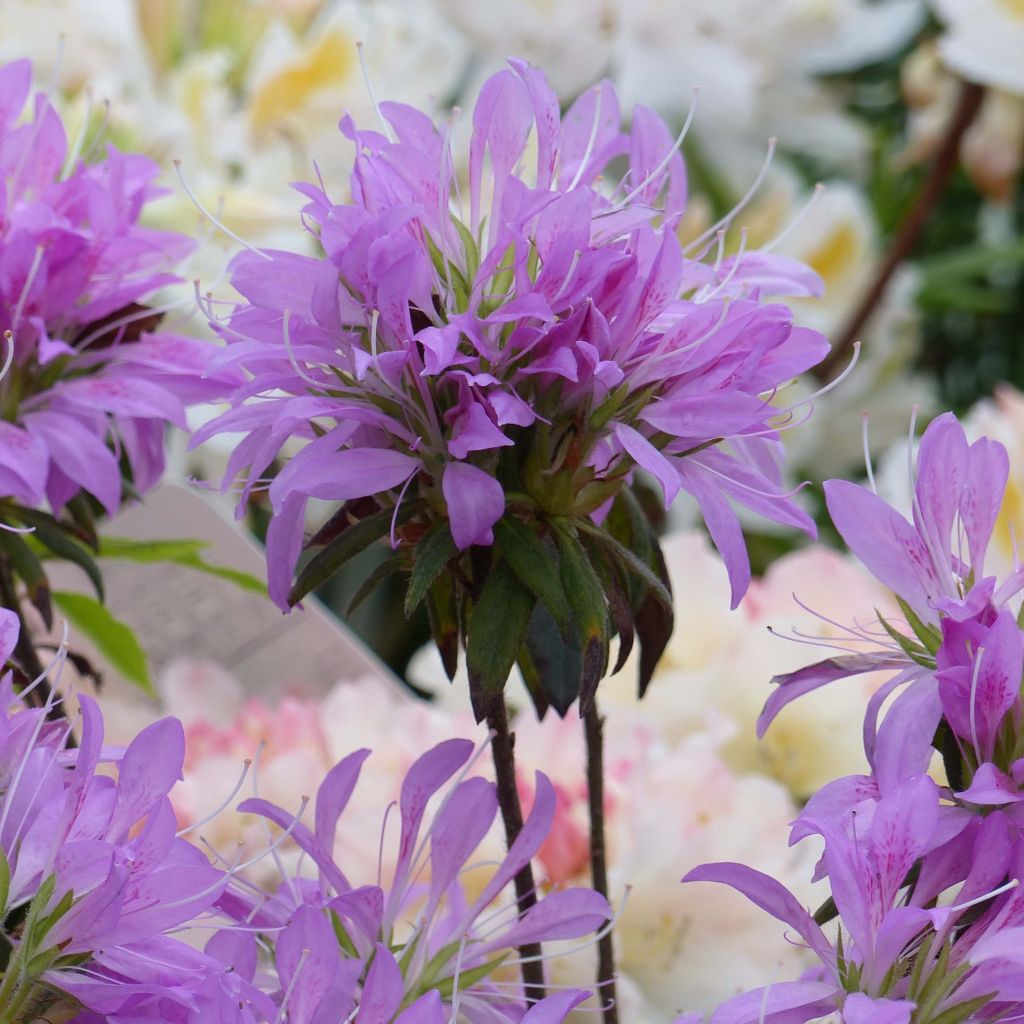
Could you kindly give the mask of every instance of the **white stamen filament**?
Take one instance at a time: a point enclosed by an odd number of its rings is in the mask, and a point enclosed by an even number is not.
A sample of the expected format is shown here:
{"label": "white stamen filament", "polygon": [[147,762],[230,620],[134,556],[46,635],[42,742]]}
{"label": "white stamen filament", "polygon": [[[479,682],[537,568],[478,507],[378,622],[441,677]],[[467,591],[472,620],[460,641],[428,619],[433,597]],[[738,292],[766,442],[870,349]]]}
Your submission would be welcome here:
{"label": "white stamen filament", "polygon": [[600,124],[601,108],[604,90],[600,84],[594,87],[596,91],[595,113],[588,142],[576,172],[566,191],[571,191],[579,185],[585,169],[591,158],[596,140]]}
{"label": "white stamen filament", "polygon": [[199,212],[210,222],[226,235],[248,250],[267,260],[272,260],[271,256],[248,242],[229,228],[220,220],[204,205],[190,186],[183,173],[180,160],[175,159],[173,163],[178,178],[187,196]]}
{"label": "white stamen filament", "polygon": [[66,180],[74,169],[83,148],[87,135],[93,107],[93,95],[91,89],[85,89],[85,108],[81,127],[73,144],[70,148],[59,176],[60,181]]}
{"label": "white stamen filament", "polygon": [[38,245],[14,310],[11,321],[11,333],[17,330],[21,321],[31,288],[38,273],[44,254],[44,249],[43,245]]}
{"label": "white stamen filament", "polygon": [[228,795],[215,809],[198,821],[176,832],[176,838],[180,838],[202,827],[220,815],[228,806],[240,790],[248,774],[252,761],[248,758],[243,761],[243,769],[237,781]]}
{"label": "white stamen filament", "polygon": [[617,203],[615,209],[621,209],[628,205],[645,188],[664,172],[675,154],[680,150],[694,120],[698,106],[700,88],[693,88],[693,101],[685,121],[679,134],[671,147],[662,160],[636,187]]}
{"label": "white stamen filament", "polygon": [[869,440],[869,414],[865,411],[862,415],[862,443],[866,472],[870,488],[874,494],[878,493],[875,479],[870,451]]}
{"label": "white stamen filament", "polygon": [[753,182],[746,193],[732,210],[686,246],[683,250],[683,256],[687,255],[693,250],[715,235],[720,230],[729,227],[734,219],[748,204],[759,189],[766,176],[772,161],[777,142],[776,138],[770,138],[765,159]]}
{"label": "white stamen filament", "polygon": [[783,229],[778,234],[766,244],[760,247],[761,252],[770,252],[783,242],[803,220],[807,214],[817,202],[822,194],[826,191],[826,186],[821,183],[816,183],[811,195],[804,205]]}
{"label": "white stamen filament", "polygon": [[311,951],[309,948],[303,948],[294,972],[283,995],[282,1002],[274,1020],[274,1024],[280,1024],[285,1018],[287,1014],[287,1006],[303,969],[308,961],[307,959]]}
{"label": "white stamen filament", "polygon": [[391,125],[385,119],[372,87],[366,62],[363,42],[359,40],[356,44],[361,71],[366,90],[379,120],[385,135],[391,143],[395,143],[397,140]]}
{"label": "white stamen filament", "polygon": [[969,721],[973,746],[979,762],[985,759],[981,750],[978,738],[976,718],[976,707],[977,691],[983,657],[986,648],[979,646],[976,652],[972,673],[970,694],[969,713]]}

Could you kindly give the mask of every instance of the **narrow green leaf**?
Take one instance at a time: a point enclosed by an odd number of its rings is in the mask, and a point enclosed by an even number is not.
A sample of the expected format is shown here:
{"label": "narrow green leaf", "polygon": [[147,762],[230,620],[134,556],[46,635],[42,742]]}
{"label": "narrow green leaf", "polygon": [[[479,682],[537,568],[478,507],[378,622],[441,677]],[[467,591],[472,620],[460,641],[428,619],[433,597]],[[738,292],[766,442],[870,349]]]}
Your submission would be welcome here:
{"label": "narrow green leaf", "polygon": [[445,671],[449,680],[454,680],[458,666],[458,661],[460,626],[456,589],[450,577],[441,574],[431,588],[427,595],[426,603],[432,636],[440,654]]}
{"label": "narrow green leaf", "polygon": [[672,607],[672,596],[664,581],[632,551],[602,529],[586,521],[581,521],[578,525],[580,530],[616,562],[632,573],[655,598],[668,608]]}
{"label": "narrow green leaf", "polygon": [[907,637],[896,629],[875,609],[879,621],[888,634],[900,647],[907,656],[916,663],[926,668],[935,669],[935,661],[926,648]]}
{"label": "narrow green leaf", "polygon": [[480,595],[473,609],[469,625],[466,657],[472,703],[478,722],[483,720],[494,701],[502,699],[503,690],[524,640],[536,599],[519,581],[506,561],[498,561],[489,572]]}
{"label": "narrow green leaf", "polygon": [[415,546],[414,560],[404,604],[405,617],[410,617],[447,564],[458,553],[447,522],[440,521],[434,524]]}
{"label": "narrow green leaf", "polygon": [[351,616],[380,584],[389,576],[407,569],[407,560],[401,556],[393,556],[376,566],[362,583],[350,600],[345,611],[346,617]]}
{"label": "narrow green leaf", "polygon": [[941,634],[935,627],[925,624],[908,604],[897,595],[896,599],[899,607],[907,621],[922,645],[931,655],[935,655],[941,646],[942,640]]}
{"label": "narrow green leaf", "polygon": [[87,548],[72,538],[69,528],[50,515],[41,511],[19,507],[14,514],[24,525],[33,527],[34,531],[31,537],[51,554],[77,565],[85,572],[93,586],[98,599],[102,602],[105,598],[102,576],[96,562]]}
{"label": "narrow green leaf", "polygon": [[11,876],[10,867],[6,854],[0,849],[0,919],[5,919],[7,914],[7,905],[9,896]]}
{"label": "narrow green leaf", "polygon": [[[290,605],[294,605],[316,588],[334,576],[342,566],[373,543],[388,534],[392,524],[393,510],[386,509],[366,517],[347,529],[328,544],[311,559],[300,572],[289,594],[288,600]],[[412,512],[408,508],[399,513],[398,521],[402,522]]]}
{"label": "narrow green leaf", "polygon": [[20,535],[7,531],[0,531],[0,549],[9,562],[14,575],[20,578],[26,587],[29,600],[39,612],[47,628],[52,628],[53,618],[51,595],[47,578],[39,558],[26,541]]}
{"label": "narrow green leaf", "polygon": [[90,499],[84,491],[80,491],[65,506],[67,512],[76,526],[83,541],[94,552],[98,550],[98,533],[96,527],[95,518],[90,503]]}
{"label": "narrow green leaf", "polygon": [[128,626],[116,618],[102,605],[86,595],[67,592],[55,591],[52,596],[55,604],[66,617],[73,628],[89,638],[100,652],[123,677],[136,685],[148,695],[155,696],[145,654],[135,635]]}
{"label": "narrow green leaf", "polygon": [[580,639],[582,661],[579,689],[581,711],[586,711],[607,668],[609,639],[609,621],[605,595],[600,580],[575,532],[571,526],[561,525],[556,534],[560,558],[560,573],[565,595],[569,602],[574,623]]}
{"label": "narrow green leaf", "polygon": [[570,609],[553,551],[526,523],[505,516],[494,525],[495,536],[502,554],[522,584],[530,590],[549,612],[563,638],[568,638],[570,630]]}
{"label": "narrow green leaf", "polygon": [[[544,605],[539,602],[533,610],[519,664],[527,663],[524,673],[540,717],[550,704],[561,717],[565,716],[579,695],[582,676],[582,649],[577,631],[573,629],[568,640],[563,639],[555,622]],[[533,693],[534,684],[540,690],[536,697]]]}
{"label": "narrow green leaf", "polygon": [[[674,631],[674,608],[671,602],[667,604],[652,591],[648,590],[634,617],[634,625],[640,645],[640,653],[638,673],[638,695],[642,698],[651,682],[653,675]],[[653,546],[651,557],[655,565],[655,571],[667,591],[669,586],[668,572],[664,557],[656,538],[652,538]]]}
{"label": "narrow green leaf", "polygon": [[203,557],[203,552],[210,546],[207,542],[194,539],[166,539],[143,541],[120,537],[102,536],[99,541],[99,554],[101,558],[131,561],[140,564],[153,564],[166,563],[175,564],[231,582],[243,590],[262,594],[266,592],[265,583],[252,574],[229,567],[208,563]]}

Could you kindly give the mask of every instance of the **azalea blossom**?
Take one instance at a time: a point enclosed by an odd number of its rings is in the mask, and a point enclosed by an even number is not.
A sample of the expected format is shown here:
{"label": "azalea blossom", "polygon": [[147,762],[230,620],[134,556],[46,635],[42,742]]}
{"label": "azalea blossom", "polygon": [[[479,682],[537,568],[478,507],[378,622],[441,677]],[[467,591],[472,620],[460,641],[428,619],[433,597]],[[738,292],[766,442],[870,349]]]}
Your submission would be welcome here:
{"label": "azalea blossom", "polygon": [[[31,98],[32,66],[24,59],[0,68],[0,173],[4,181],[0,291],[0,331],[4,331],[7,366],[0,384],[0,494],[32,507],[46,499],[55,512],[82,491],[89,493],[112,515],[120,505],[122,492],[121,455],[126,457],[132,485],[141,492],[155,484],[163,469],[163,432],[167,423],[185,426],[185,404],[213,398],[239,379],[234,373],[207,374],[210,344],[154,330],[164,310],[153,308],[155,292],[178,279],[172,271],[193,246],[185,236],[144,227],[138,222],[146,204],[161,193],[153,184],[158,169],[149,160],[109,148],[105,158],[91,163],[82,161],[85,131],[69,144],[57,113],[43,93]],[[19,121],[27,103],[32,110],[27,120]]]}
{"label": "azalea blossom", "polygon": [[[236,393],[235,408],[197,431],[196,443],[225,430],[246,433],[231,458],[225,488],[244,471],[243,504],[289,436],[310,441],[269,486],[274,515],[267,538],[271,596],[283,607],[303,541],[303,512],[311,498],[348,502],[371,497],[396,516],[421,507],[447,519],[457,550],[493,543],[493,529],[511,499],[542,515],[588,516],[604,507],[638,465],[657,477],[667,505],[682,488],[694,493],[731,572],[734,604],[745,589],[750,570],[731,499],[779,521],[812,531],[812,523],[782,489],[772,391],[822,358],[827,346],[818,333],[794,327],[787,307],[764,300],[772,294],[815,294],[817,276],[792,260],[754,251],[708,264],[683,253],[674,230],[686,202],[685,167],[666,128],[649,110],[636,109],[630,134],[622,134],[616,95],[607,83],[587,91],[560,121],[556,97],[537,70],[517,61],[485,83],[473,114],[468,187],[458,186],[450,148],[451,130],[400,104],[381,104],[382,132],[361,130],[347,117],[341,126],[357,147],[351,205],[336,205],[320,186],[305,186],[307,221],[327,252],[323,259],[270,251],[245,251],[234,261],[232,283],[245,299],[213,324],[229,343],[221,364],[247,368],[254,378]],[[629,156],[631,172],[608,194],[599,176],[617,156]],[[530,135],[537,146],[530,173],[522,169]]]}

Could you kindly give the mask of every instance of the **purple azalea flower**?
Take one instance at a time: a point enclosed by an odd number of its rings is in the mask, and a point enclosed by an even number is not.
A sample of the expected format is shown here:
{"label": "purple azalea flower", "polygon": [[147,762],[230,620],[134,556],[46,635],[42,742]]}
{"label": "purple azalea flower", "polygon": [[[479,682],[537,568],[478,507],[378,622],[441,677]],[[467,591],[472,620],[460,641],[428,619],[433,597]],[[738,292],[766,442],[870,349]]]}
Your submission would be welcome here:
{"label": "purple azalea flower", "polygon": [[[84,489],[112,515],[119,507],[122,489],[121,452],[126,456],[136,490],[147,490],[162,474],[164,424],[185,425],[184,404],[217,396],[239,380],[232,372],[206,376],[211,345],[198,340],[152,331],[162,312],[145,305],[157,290],[178,280],[171,271],[194,245],[186,236],[142,227],[138,222],[146,203],[163,193],[152,184],[159,170],[150,160],[109,147],[105,159],[86,164],[69,148],[61,120],[44,95],[31,96],[32,67],[27,60],[0,67],[0,330],[8,338],[3,352],[11,361],[0,381],[0,495],[33,507],[47,499],[55,512]],[[30,103],[31,119],[18,122],[26,103]]]}
{"label": "purple azalea flower", "polygon": [[866,745],[873,746],[875,721],[882,702],[894,689],[932,678],[944,633],[959,621],[990,624],[997,611],[1024,586],[1024,572],[1018,570],[1002,583],[984,575],[984,559],[1004,494],[1008,472],[1006,448],[986,437],[970,445],[960,424],[951,413],[933,420],[922,436],[913,479],[912,519],[911,523],[869,489],[839,479],[824,483],[829,513],[845,542],[862,563],[898,597],[907,619],[905,634],[887,622],[883,628],[849,628],[850,640],[857,653],[836,656],[773,679],[778,688],[767,701],[757,724],[761,736],[782,708],[792,700],[841,678],[887,669],[899,673],[872,703],[866,726]]}
{"label": "purple azalea flower", "polygon": [[[104,747],[102,717],[94,700],[79,694],[81,743],[77,750],[64,749],[70,724],[47,720],[48,707],[29,709],[15,693],[10,671],[0,681],[0,920],[22,922],[3,937],[10,954],[0,978],[0,1021],[21,1021],[21,1014],[69,997],[93,1011],[112,1014],[111,1020],[179,1020],[173,1015],[144,1017],[116,1016],[154,1000],[195,1007],[201,1004],[203,986],[233,986],[223,966],[210,959],[202,972],[188,947],[166,934],[211,909],[229,881],[197,848],[179,836],[167,793],[181,774],[185,740],[180,723],[169,718],[144,729],[126,749]],[[12,612],[0,609],[0,664],[9,659],[18,635],[18,619]],[[102,761],[117,766],[116,778],[96,771]],[[174,984],[153,981],[158,963]]]}
{"label": "purple azalea flower", "polygon": [[[518,60],[483,85],[472,118],[468,183],[460,188],[452,158],[451,131],[406,105],[383,102],[381,131],[360,129],[346,116],[340,126],[357,150],[349,204],[337,205],[316,185],[297,186],[309,199],[304,218],[325,252],[322,258],[268,250],[243,252],[233,262],[233,285],[243,298],[228,319],[213,323],[229,344],[218,365],[244,368],[252,378],[236,394],[235,407],[197,432],[196,443],[223,431],[244,433],[230,461],[224,487],[244,472],[243,505],[290,437],[309,441],[269,486],[274,515],[267,538],[270,594],[283,609],[302,544],[304,509],[311,498],[347,502],[372,497],[387,510],[419,497],[424,516],[448,521],[456,550],[493,543],[495,525],[513,501],[541,516],[598,517],[638,466],[657,480],[667,506],[681,489],[694,495],[728,567],[737,604],[749,580],[749,564],[733,501],[774,520],[813,532],[813,521],[791,501],[782,484],[774,391],[822,359],[828,347],[819,334],[793,325],[791,310],[766,296],[819,294],[821,281],[804,265],[763,251],[709,262],[683,249],[675,232],[687,200],[685,166],[665,125],[648,109],[636,107],[629,133],[622,132],[618,100],[608,82],[586,91],[564,116],[541,72]],[[630,168],[616,189],[604,188],[602,176],[616,159]],[[537,158],[525,156],[532,136]]]}
{"label": "purple azalea flower", "polygon": [[[607,900],[589,889],[554,890],[520,917],[514,902],[504,906],[497,902],[519,870],[537,853],[551,826],[556,800],[552,785],[539,774],[535,802],[524,828],[479,894],[469,903],[460,876],[495,819],[498,804],[494,784],[480,777],[465,778],[473,749],[469,741],[449,740],[428,751],[413,764],[404,780],[399,805],[401,825],[393,879],[389,886],[351,881],[332,857],[335,833],[368,751],[359,751],[342,760],[326,777],[316,796],[313,829],[299,823],[286,811],[258,798],[242,802],[239,812],[260,814],[289,833],[318,871],[316,881],[286,878],[271,900],[235,891],[221,901],[221,908],[266,935],[274,943],[274,972],[266,989],[293,1024],[318,1024],[343,1020],[358,1006],[355,1020],[375,1024],[439,1024],[454,1018],[477,1024],[556,1024],[589,993],[573,989],[551,995],[527,1010],[518,984],[493,977],[500,967],[513,961],[517,945],[589,936],[611,917]],[[251,978],[256,955],[254,934],[227,931],[214,938],[226,962],[239,964],[243,977]],[[428,820],[427,805],[436,796],[441,802]]]}
{"label": "purple azalea flower", "polygon": [[[712,1024],[745,1024],[811,1021],[838,1011],[847,1024],[998,1020],[1020,1012],[1024,993],[1024,957],[1009,963],[998,935],[1021,919],[1024,903],[1019,893],[1022,843],[1012,844],[1004,818],[982,820],[940,803],[940,790],[927,776],[917,775],[884,796],[862,802],[839,819],[817,822],[811,805],[797,821],[793,838],[815,833],[825,838],[820,870],[828,879],[840,923],[833,941],[789,892],[773,878],[739,864],[708,864],[689,872],[683,882],[710,881],[729,884],[792,929],[821,962],[797,981],[775,983],[726,1001],[711,1017]],[[957,893],[949,904],[936,908],[936,897],[955,888]],[[979,919],[970,918],[980,907],[986,908]]]}

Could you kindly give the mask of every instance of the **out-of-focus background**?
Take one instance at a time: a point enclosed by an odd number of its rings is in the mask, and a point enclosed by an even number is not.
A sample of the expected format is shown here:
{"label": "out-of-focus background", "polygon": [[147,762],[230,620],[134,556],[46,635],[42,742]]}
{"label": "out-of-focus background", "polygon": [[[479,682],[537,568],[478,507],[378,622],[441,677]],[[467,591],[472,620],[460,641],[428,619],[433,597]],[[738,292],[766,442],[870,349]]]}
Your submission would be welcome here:
{"label": "out-of-focus background", "polygon": [[[168,321],[182,331],[207,332],[194,290],[230,302],[225,269],[240,244],[312,251],[316,244],[299,219],[303,198],[288,183],[319,178],[338,203],[346,197],[352,150],[336,127],[343,112],[372,127],[375,97],[411,103],[451,122],[456,151],[469,137],[467,114],[480,83],[510,55],[542,66],[565,104],[602,76],[614,81],[625,108],[649,105],[678,128],[697,105],[685,145],[691,197],[680,232],[694,238],[756,187],[726,244],[768,245],[809,263],[826,282],[822,300],[800,300],[798,316],[836,341],[836,373],[860,344],[859,363],[838,388],[814,399],[814,419],[786,433],[794,484],[862,473],[869,453],[882,491],[897,502],[905,491],[907,431],[947,407],[1009,446],[1015,466],[999,542],[1007,564],[1024,527],[1024,213],[1024,5],[1018,0],[547,0],[1,0],[0,60],[31,56],[74,133],[87,120],[117,147],[145,152],[162,163],[168,195],[153,207],[157,222],[201,237],[183,288],[168,294]],[[792,595],[829,615],[872,614],[890,601],[838,550],[826,525],[816,545],[783,531],[749,534],[758,579],[738,612],[729,614],[724,569],[683,506],[666,518],[653,501],[679,603],[677,633],[644,705],[635,701],[628,667],[610,686],[613,885],[635,887],[618,927],[628,1019],[659,1024],[679,1008],[698,1009],[776,974],[777,929],[736,901],[676,886],[686,867],[708,859],[747,860],[805,889],[812,856],[786,849],[784,824],[798,802],[829,778],[862,766],[857,721],[876,680],[850,683],[788,709],[763,745],[753,741],[753,723],[772,675],[815,659],[817,651],[770,635],[766,627],[828,638],[834,626],[799,609]],[[113,687],[108,714],[125,729],[166,709],[190,724],[190,754],[181,815],[200,817],[217,781],[263,740],[266,796],[287,800],[341,754],[380,736],[379,790],[397,783],[403,765],[432,739],[474,730],[460,682],[449,685],[426,644],[426,623],[402,615],[399,587],[383,587],[341,626],[344,608],[378,557],[372,551],[356,560],[313,606],[283,618],[260,594],[207,573],[112,563],[109,606],[141,635],[156,694],[143,701]],[[231,497],[217,493],[228,449],[213,443],[195,452],[175,437],[170,482],[110,528],[123,536],[203,539],[209,561],[260,576],[266,513],[257,499],[247,521],[234,522]],[[518,723],[524,771],[543,765],[560,787],[559,825],[543,861],[549,880],[570,880],[585,870],[585,793],[580,792],[578,721],[534,723],[527,708]],[[813,395],[824,382],[808,378],[786,395]],[[802,497],[820,518],[820,490],[811,486]],[[696,920],[714,920],[715,935],[693,931]],[[111,680],[126,668],[98,657]]]}

